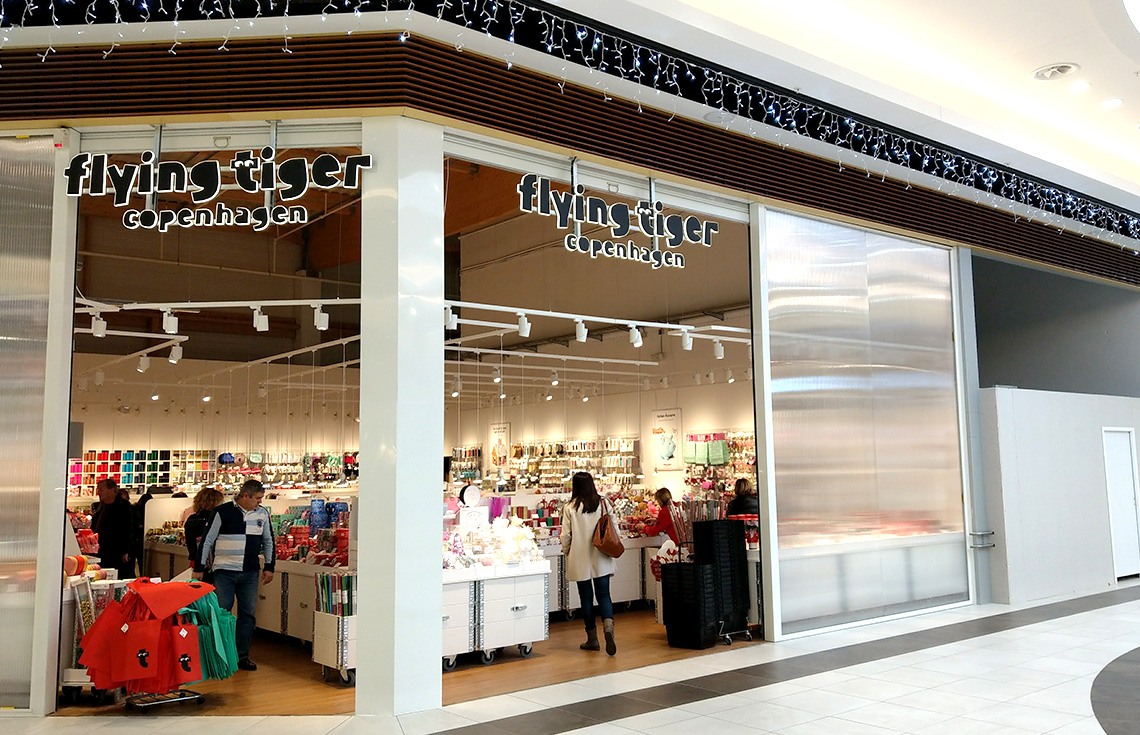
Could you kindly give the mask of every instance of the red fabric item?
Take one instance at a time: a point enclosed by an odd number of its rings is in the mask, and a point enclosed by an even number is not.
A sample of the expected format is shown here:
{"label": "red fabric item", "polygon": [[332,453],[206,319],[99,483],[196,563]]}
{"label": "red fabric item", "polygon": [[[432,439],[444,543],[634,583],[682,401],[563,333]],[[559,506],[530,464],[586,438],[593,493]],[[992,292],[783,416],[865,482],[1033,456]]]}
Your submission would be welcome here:
{"label": "red fabric item", "polygon": [[196,682],[202,680],[198,626],[189,624],[175,624],[171,626],[172,658],[174,665],[174,680],[179,683]]}
{"label": "red fabric item", "polygon": [[[81,641],[83,653],[79,662],[88,667],[88,674],[95,687],[108,690],[123,687],[130,693],[149,693],[160,694],[175,690],[181,683],[202,680],[197,626],[183,626],[176,619],[177,610],[212,592],[214,586],[200,582],[156,584],[144,579],[139,579],[127,585],[130,590],[121,602],[111,602]],[[185,637],[176,634],[183,628],[188,631]],[[186,672],[183,662],[190,667]]]}
{"label": "red fabric item", "polygon": [[111,669],[113,678],[122,681],[152,678],[161,665],[158,658],[159,638],[161,624],[159,620],[146,620],[125,622],[111,633],[114,649]]}
{"label": "red fabric item", "polygon": [[212,585],[200,581],[155,583],[146,578],[141,578],[127,584],[128,588],[133,590],[142,598],[152,615],[159,619],[171,617],[180,609],[189,605],[214,590]]}
{"label": "red fabric item", "polygon": [[647,536],[654,536],[663,532],[667,534],[674,543],[679,545],[679,541],[671,513],[668,505],[664,505],[660,508],[656,523],[646,527],[645,532]]}

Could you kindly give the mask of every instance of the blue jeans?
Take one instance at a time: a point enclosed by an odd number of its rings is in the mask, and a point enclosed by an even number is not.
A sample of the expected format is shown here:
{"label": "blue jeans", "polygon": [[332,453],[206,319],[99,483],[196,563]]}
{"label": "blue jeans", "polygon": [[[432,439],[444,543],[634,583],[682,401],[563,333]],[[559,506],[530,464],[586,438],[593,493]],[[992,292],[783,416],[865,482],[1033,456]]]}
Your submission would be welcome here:
{"label": "blue jeans", "polygon": [[239,659],[249,657],[253,632],[255,625],[255,610],[260,572],[256,570],[244,572],[239,572],[228,570],[215,570],[214,575],[214,584],[219,606],[223,610],[232,611],[236,597],[237,604],[236,645]]}
{"label": "blue jeans", "polygon": [[600,614],[603,619],[613,618],[613,606],[610,594],[610,576],[603,576],[589,580],[576,582],[581,602],[581,609],[586,629],[596,628],[594,606],[594,598],[596,594]]}

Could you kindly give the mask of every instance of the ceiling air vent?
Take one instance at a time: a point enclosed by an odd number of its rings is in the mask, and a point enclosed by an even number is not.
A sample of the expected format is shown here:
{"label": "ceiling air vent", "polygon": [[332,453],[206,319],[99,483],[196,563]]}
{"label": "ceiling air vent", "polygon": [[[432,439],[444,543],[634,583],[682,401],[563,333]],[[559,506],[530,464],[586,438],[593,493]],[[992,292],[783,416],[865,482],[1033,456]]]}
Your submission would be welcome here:
{"label": "ceiling air vent", "polygon": [[1035,80],[1042,81],[1052,81],[1057,80],[1074,73],[1080,69],[1079,65],[1075,63],[1061,62],[1043,66],[1035,70],[1032,75]]}

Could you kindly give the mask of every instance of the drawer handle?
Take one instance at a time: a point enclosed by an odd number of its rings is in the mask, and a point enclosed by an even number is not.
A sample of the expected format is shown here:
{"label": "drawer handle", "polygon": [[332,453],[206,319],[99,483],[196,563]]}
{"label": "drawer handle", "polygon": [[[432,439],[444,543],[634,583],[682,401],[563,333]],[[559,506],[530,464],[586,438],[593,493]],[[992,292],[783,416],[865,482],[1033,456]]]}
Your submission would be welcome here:
{"label": "drawer handle", "polygon": [[510,608],[511,611],[518,612],[523,611],[527,609],[527,605],[515,605]]}
{"label": "drawer handle", "polygon": [[450,619],[450,615],[443,615],[442,618],[443,621],[446,621]]}
{"label": "drawer handle", "polygon": [[303,602],[302,602],[298,604],[301,609],[307,609],[308,607],[307,603]]}

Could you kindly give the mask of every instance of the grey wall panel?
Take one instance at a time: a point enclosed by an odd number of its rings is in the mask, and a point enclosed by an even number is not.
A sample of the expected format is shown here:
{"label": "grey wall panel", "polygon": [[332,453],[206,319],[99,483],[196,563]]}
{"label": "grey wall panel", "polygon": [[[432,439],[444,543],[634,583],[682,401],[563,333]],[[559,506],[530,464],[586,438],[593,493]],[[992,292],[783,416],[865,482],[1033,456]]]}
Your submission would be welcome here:
{"label": "grey wall panel", "polygon": [[792,215],[768,212],[767,233],[775,470],[784,632],[788,633],[968,598],[961,477],[950,253],[943,249]]}
{"label": "grey wall panel", "polygon": [[54,162],[54,146],[51,138],[0,139],[0,509],[0,630],[5,631],[5,642],[0,652],[0,707],[23,709],[29,708],[38,523],[45,382],[46,339],[48,316]]}

